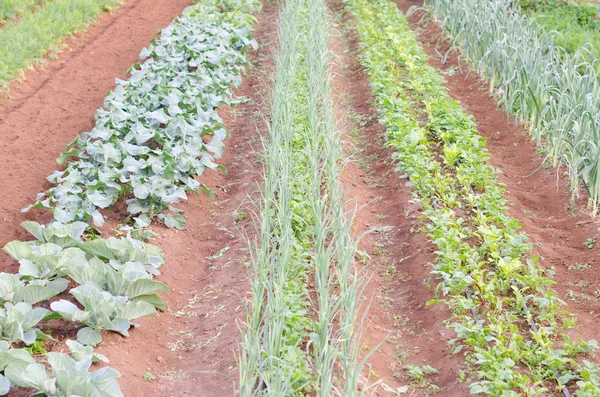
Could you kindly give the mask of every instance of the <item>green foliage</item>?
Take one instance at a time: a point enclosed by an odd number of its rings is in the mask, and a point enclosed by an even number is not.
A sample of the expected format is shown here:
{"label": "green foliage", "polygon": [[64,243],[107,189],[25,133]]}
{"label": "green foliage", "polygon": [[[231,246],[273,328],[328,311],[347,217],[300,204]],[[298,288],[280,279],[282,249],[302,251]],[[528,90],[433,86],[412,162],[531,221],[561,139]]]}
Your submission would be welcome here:
{"label": "green foliage", "polygon": [[43,355],[47,353],[45,349],[45,340],[41,339],[37,340],[31,344],[25,347],[26,350],[33,355]]}
{"label": "green foliage", "polygon": [[[76,32],[85,29],[96,20],[103,11],[119,5],[122,0],[53,0],[47,2],[38,12],[33,6],[16,21],[7,22],[0,31],[0,90],[6,90],[10,82],[21,75],[28,67],[43,61],[45,55],[49,52],[59,50],[64,39]],[[24,6],[16,9],[23,12],[30,0],[17,0]],[[0,3],[5,4],[4,0]]]}
{"label": "green foliage", "polygon": [[[165,303],[155,294],[167,291],[167,286],[152,279],[163,263],[162,252],[159,248],[130,238],[105,240],[100,238],[84,241],[82,237],[87,225],[82,223],[65,225],[54,223],[45,226],[32,222],[24,222],[22,226],[39,239],[25,243],[18,241],[9,242],[4,250],[21,263],[19,274],[0,273],[0,298],[3,304],[0,308],[0,338],[10,345],[23,342],[31,352],[43,353],[43,340],[50,338],[38,329],[38,322],[62,317],[88,326],[78,332],[78,340],[85,344],[95,345],[101,342],[100,329],[111,330],[127,336],[133,319],[156,314],[156,309],[165,310]],[[48,353],[46,357],[50,363],[52,357],[62,369],[54,368],[56,379],[42,371],[44,367],[34,361],[26,360],[9,367],[11,383],[33,388],[53,396],[72,395],[64,390],[83,387],[89,377],[83,373],[75,375],[70,368],[72,360]],[[67,300],[54,301],[50,306],[54,313],[44,308],[31,306],[50,298],[65,290],[68,283],[66,276],[83,285],[69,291],[83,307],[83,311]],[[119,390],[111,369],[107,369],[97,375],[106,372],[108,389],[106,397]],[[71,374],[61,381],[64,370]],[[88,357],[91,348],[82,348]],[[4,378],[0,376],[0,393],[3,385]],[[87,364],[81,363],[76,366],[80,369]],[[77,379],[66,379],[72,375]],[[73,344],[73,349],[80,345]]]}
{"label": "green foliage", "polygon": [[42,285],[44,282],[40,280],[23,280],[19,275],[6,273],[0,273],[0,302],[3,304],[7,302],[15,303],[24,302],[32,305],[48,299],[56,295],[61,291]]}
{"label": "green foliage", "polygon": [[591,54],[587,60],[600,59],[600,49],[598,45],[600,42],[600,22],[596,18],[598,11],[596,7],[587,5],[573,4],[565,1],[547,0],[543,1],[537,0],[520,0],[519,4],[526,13],[534,18],[536,22],[549,32],[556,32],[555,41],[557,45],[563,47],[569,54],[574,54],[586,45]]}
{"label": "green foliage", "polygon": [[[0,386],[2,379],[7,379],[14,385],[37,390],[36,396],[46,396],[51,397],[86,396],[123,397],[117,381],[121,373],[109,367],[105,367],[93,372],[88,372],[94,362],[102,361],[108,362],[105,356],[93,353],[92,347],[85,347],[76,341],[68,340],[67,345],[71,351],[70,355],[62,353],[47,353],[46,358],[52,373],[48,373],[45,366],[36,362],[26,351],[17,349],[7,349],[5,345],[0,361],[6,365],[0,365],[4,370],[4,377],[0,378]],[[5,357],[11,357],[7,361]]]}
{"label": "green foliage", "polygon": [[439,370],[429,365],[420,366],[412,365],[407,365],[403,368],[407,373],[411,381],[421,386],[423,386],[426,382],[426,378],[431,375],[438,374]]}
{"label": "green foliage", "polygon": [[[62,223],[91,220],[99,226],[105,223],[99,209],[110,207],[119,199],[125,199],[129,213],[134,217],[136,228],[145,227],[156,216],[168,226],[182,229],[186,223],[181,211],[173,206],[188,198],[188,192],[210,191],[205,185],[194,178],[208,169],[224,169],[214,161],[222,155],[227,134],[217,110],[222,105],[234,105],[240,101],[233,96],[232,86],[239,86],[247,63],[244,52],[257,45],[251,38],[251,26],[256,20],[240,11],[221,13],[214,3],[208,2],[187,9],[182,16],[161,32],[161,38],[152,41],[150,46],[142,50],[140,55],[146,62],[131,67],[128,81],[117,81],[117,87],[105,98],[104,107],[96,112],[96,124],[92,131],[83,133],[67,146],[67,150],[59,157],[59,162],[74,158],[64,171],[57,171],[48,178],[56,186],[39,195],[34,206],[52,211],[56,220]],[[255,9],[256,5],[249,1],[247,8]]]}
{"label": "green foliage", "polygon": [[339,183],[342,159],[340,138],[336,131],[330,94],[329,24],[326,2],[321,0],[289,0],[282,4],[275,80],[271,104],[269,137],[265,150],[265,176],[259,245],[253,251],[255,275],[252,284],[252,300],[243,334],[243,348],[240,360],[240,396],[354,396],[358,394],[358,375],[361,369],[357,359],[356,316],[360,300],[353,265],[356,248],[350,236],[352,221],[345,211],[345,202]]}
{"label": "green foliage", "polygon": [[[348,0],[349,7],[359,22],[357,28],[363,54],[361,60],[367,70],[382,122],[387,127],[388,145],[394,149],[399,171],[409,176],[416,200],[420,203],[428,223],[423,227],[437,248],[437,258],[433,273],[440,277],[437,292],[454,313],[454,319],[447,324],[456,331],[457,339],[453,341],[455,354],[463,351],[467,359],[476,370],[477,381],[470,385],[472,394],[483,393],[494,396],[541,395],[549,391],[543,383],[550,380],[559,383],[582,378],[585,370],[570,355],[597,346],[594,341],[574,345],[567,339],[561,347],[554,340],[573,322],[569,315],[561,311],[562,303],[549,287],[553,282],[543,276],[544,271],[531,254],[531,246],[525,234],[519,232],[520,223],[508,214],[504,191],[495,175],[496,171],[489,163],[484,140],[477,132],[475,120],[449,95],[439,72],[428,64],[427,55],[418,43],[405,18],[390,0]],[[516,326],[520,320],[525,326],[535,324],[535,332]]]}
{"label": "green foliage", "polygon": [[34,308],[29,304],[24,302],[20,302],[16,304],[6,302],[4,308],[0,308],[0,337],[11,344],[20,341],[26,344],[33,344],[37,339],[46,337],[40,330],[36,328],[38,323],[50,313],[49,310],[39,307]]}
{"label": "green foliage", "polygon": [[45,0],[3,0],[0,4],[0,23],[4,23],[8,20],[16,17],[25,11],[34,9],[34,7],[42,3]]}
{"label": "green foliage", "polygon": [[115,296],[126,296],[130,299],[136,301],[145,301],[164,311],[166,308],[165,303],[156,294],[162,292],[167,292],[169,288],[163,283],[152,280],[152,276],[140,262],[127,262],[123,265],[114,263],[110,266],[106,266],[106,264],[97,258],[94,258],[85,264],[69,267],[64,271],[68,276],[79,284],[83,285],[89,282],[97,286]]}
{"label": "green foliage", "polygon": [[600,198],[600,146],[596,143],[600,142],[600,113],[593,98],[600,96],[600,81],[598,77],[597,62],[591,62],[587,48],[571,54],[556,44],[554,35],[544,31],[536,22],[505,1],[497,0],[483,2],[475,0],[428,0],[429,4],[445,29],[452,33],[451,42],[463,50],[465,57],[476,66],[481,75],[489,79],[490,93],[497,95],[501,104],[507,112],[526,122],[538,145],[545,149],[554,161],[554,165],[564,164],[568,172],[574,197],[579,196],[582,186],[590,197],[589,204],[595,214]]}
{"label": "green foliage", "polygon": [[88,282],[84,285],[71,289],[70,292],[82,306],[83,310],[69,301],[62,300],[51,303],[50,307],[63,318],[86,325],[91,329],[84,328],[78,332],[78,340],[82,343],[95,345],[101,342],[101,336],[98,330],[108,330],[117,332],[124,336],[129,336],[128,329],[135,324],[130,321],[138,318],[157,315],[156,310],[153,305],[145,301],[134,301],[125,296],[116,296],[104,291],[92,282]]}

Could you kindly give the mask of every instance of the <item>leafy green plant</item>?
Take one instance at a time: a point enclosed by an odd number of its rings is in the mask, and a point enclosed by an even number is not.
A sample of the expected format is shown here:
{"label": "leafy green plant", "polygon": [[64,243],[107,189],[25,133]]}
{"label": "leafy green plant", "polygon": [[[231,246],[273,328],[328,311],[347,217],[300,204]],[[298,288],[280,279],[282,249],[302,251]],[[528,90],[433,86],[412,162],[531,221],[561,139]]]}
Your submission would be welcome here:
{"label": "leafy green plant", "polygon": [[427,364],[422,366],[412,365],[407,365],[403,368],[407,373],[412,385],[420,388],[425,389],[426,395],[434,394],[440,391],[442,389],[440,387],[430,382],[429,377],[439,373],[439,370]]}
{"label": "leafy green plant", "polygon": [[84,285],[71,289],[70,294],[83,306],[83,310],[78,308],[75,304],[66,300],[61,300],[51,303],[50,308],[64,318],[87,326],[78,331],[77,338],[83,344],[97,345],[103,338],[98,330],[107,330],[117,332],[124,336],[129,336],[128,329],[135,324],[130,321],[142,317],[153,316],[157,314],[154,305],[143,300],[137,301],[130,300],[125,296],[115,296],[101,289],[93,283],[89,282]]}
{"label": "leafy green plant", "polygon": [[138,224],[149,224],[155,216],[169,227],[184,228],[185,220],[181,211],[174,206],[187,198],[189,191],[197,194],[202,190],[212,195],[205,185],[193,178],[208,169],[225,169],[214,161],[222,156],[227,133],[216,110],[223,105],[233,106],[240,101],[233,96],[232,86],[239,86],[247,61],[244,52],[257,45],[251,38],[251,26],[256,20],[242,12],[256,10],[256,2],[247,1],[243,10],[221,13],[215,2],[197,5],[185,11],[183,16],[161,31],[161,38],[155,40],[139,54],[145,62],[131,67],[128,81],[118,80],[116,88],[105,98],[104,107],[96,112],[96,124],[91,132],[83,133],[67,146],[66,151],[58,158],[59,164],[74,157],[67,165],[66,170],[53,173],[48,179],[56,186],[39,195],[33,207],[51,210],[56,220],[63,223],[92,220],[98,227],[105,222],[100,210],[111,206],[119,199],[125,200],[129,212]]}
{"label": "leafy green plant", "polygon": [[[72,279],[81,285],[88,283],[92,283],[97,286],[100,290],[106,291],[115,296],[126,296],[133,301],[144,301],[149,303],[163,312],[166,308],[164,301],[155,294],[168,291],[167,286],[163,283],[152,280],[152,276],[140,262],[128,262],[122,265],[113,264],[113,266],[108,266],[103,262],[96,258],[92,258],[87,264],[72,266],[65,270],[65,273]],[[118,265],[118,269],[112,268]]]}
{"label": "leafy green plant", "polygon": [[88,372],[93,363],[100,361],[109,362],[104,356],[94,353],[91,347],[85,347],[75,341],[69,340],[67,342],[71,355],[60,353],[46,353],[46,358],[52,373],[47,372],[46,367],[42,364],[36,363],[34,359],[21,351],[17,356],[15,351],[8,350],[5,354],[12,359],[4,368],[5,379],[9,380],[11,384],[18,386],[37,390],[36,396],[64,397],[77,395],[86,396],[122,397],[123,395],[117,382],[120,373],[109,367],[105,367],[93,372]]}
{"label": "leafy green plant", "polygon": [[412,365],[407,365],[403,368],[407,373],[411,381],[421,384],[425,381],[425,378],[431,375],[439,373],[439,370],[429,365],[420,366]]}
{"label": "leafy green plant", "polygon": [[43,283],[47,287],[54,289],[58,292],[64,291],[67,287],[68,281],[62,277],[64,268],[73,264],[84,262],[86,261],[85,253],[81,249],[72,247],[63,250],[60,246],[50,243],[42,243],[38,241],[27,243],[16,240],[8,243],[3,250],[20,263],[19,276],[24,279],[29,280],[36,280]]}
{"label": "leafy green plant", "polygon": [[47,225],[42,225],[36,222],[27,221],[20,224],[25,229],[42,243],[51,243],[59,246],[62,248],[76,247],[81,243],[83,234],[88,230],[89,225],[83,222],[75,222],[68,224],[62,224],[58,222],[53,222]]}
{"label": "leafy green plant", "polygon": [[592,238],[588,238],[584,243],[584,247],[585,245],[588,249],[592,249],[594,246],[596,242],[596,240]]}
{"label": "leafy green plant", "polygon": [[96,257],[104,261],[108,261],[117,270],[127,262],[134,262],[141,263],[144,267],[147,273],[154,275],[160,274],[158,270],[163,264],[164,260],[162,251],[159,247],[130,238],[119,239],[112,237],[106,239],[99,239],[89,240],[81,243],[78,247],[89,256]]}
{"label": "leafy green plant", "polygon": [[13,304],[8,302],[4,304],[4,308],[0,308],[0,324],[1,338],[12,344],[19,341],[23,342],[26,344],[32,344],[38,339],[44,338],[48,339],[49,337],[39,330],[37,326],[40,321],[50,314],[49,310],[39,307],[33,308],[30,304],[23,302]]}
{"label": "leafy green plant", "polygon": [[24,302],[32,305],[51,298],[59,293],[57,290],[40,284],[37,284],[38,280],[23,281],[18,275],[6,273],[0,273],[0,301],[3,305],[8,302],[15,304],[20,302]]}

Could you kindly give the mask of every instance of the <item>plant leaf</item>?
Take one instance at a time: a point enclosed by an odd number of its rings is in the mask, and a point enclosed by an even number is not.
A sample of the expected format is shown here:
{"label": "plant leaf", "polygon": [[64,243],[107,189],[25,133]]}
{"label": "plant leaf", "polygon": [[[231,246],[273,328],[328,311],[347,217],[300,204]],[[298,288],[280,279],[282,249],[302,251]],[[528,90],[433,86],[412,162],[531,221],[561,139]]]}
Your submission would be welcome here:
{"label": "plant leaf", "polygon": [[77,339],[81,344],[95,346],[102,342],[102,336],[100,332],[89,327],[86,327],[79,330],[77,334]]}

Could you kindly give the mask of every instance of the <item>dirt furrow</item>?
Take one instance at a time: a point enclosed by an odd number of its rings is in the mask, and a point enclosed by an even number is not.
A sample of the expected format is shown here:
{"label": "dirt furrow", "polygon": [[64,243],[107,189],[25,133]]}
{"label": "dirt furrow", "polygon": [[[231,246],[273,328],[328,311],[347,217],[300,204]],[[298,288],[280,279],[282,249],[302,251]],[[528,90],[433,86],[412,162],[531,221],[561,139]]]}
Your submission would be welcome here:
{"label": "dirt furrow", "polygon": [[[354,159],[347,167],[342,180],[352,204],[362,208],[356,218],[355,233],[359,235],[371,231],[361,242],[359,249],[365,252],[366,275],[371,277],[365,295],[368,310],[363,327],[363,335],[360,345],[362,358],[372,353],[363,372],[365,385],[381,384],[372,388],[377,396],[396,396],[391,390],[411,386],[408,395],[421,396],[438,391],[439,396],[468,395],[466,386],[458,381],[458,372],[464,369],[462,355],[450,355],[447,343],[453,336],[443,323],[451,315],[444,305],[426,306],[427,301],[433,298],[436,281],[429,276],[430,265],[434,260],[434,246],[419,230],[420,207],[412,201],[411,190],[395,171],[391,150],[385,147],[385,130],[379,123],[367,77],[359,61],[359,42],[352,28],[353,20],[343,10],[340,2],[335,2],[333,9],[339,23],[333,45],[340,62],[334,67],[334,93],[338,98],[339,118],[342,123],[349,155]],[[439,374],[428,377],[421,382],[410,378],[407,370],[409,365],[421,366],[430,365],[439,370]]]}

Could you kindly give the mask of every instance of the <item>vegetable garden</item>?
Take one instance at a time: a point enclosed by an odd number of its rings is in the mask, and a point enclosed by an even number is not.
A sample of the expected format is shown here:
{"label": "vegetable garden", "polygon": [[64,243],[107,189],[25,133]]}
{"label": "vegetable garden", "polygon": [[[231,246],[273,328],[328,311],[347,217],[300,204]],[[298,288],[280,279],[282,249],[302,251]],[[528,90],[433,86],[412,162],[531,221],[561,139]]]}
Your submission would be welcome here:
{"label": "vegetable garden", "polygon": [[[0,395],[81,396],[187,395],[210,396],[600,396],[600,356],[598,352],[600,293],[598,239],[600,86],[597,67],[595,6],[552,1],[427,0],[421,7],[408,0],[289,0],[278,2],[250,0],[151,1],[43,0],[0,4],[0,66],[2,153],[5,157],[0,230],[4,252],[0,277]],[[558,23],[560,11],[577,23],[577,33]],[[94,64],[100,50],[104,62]]]}

